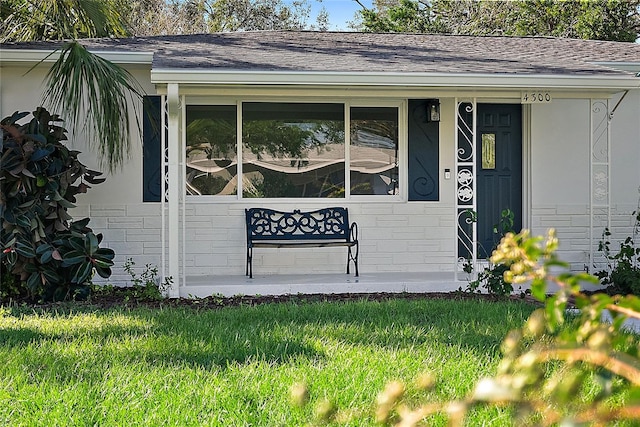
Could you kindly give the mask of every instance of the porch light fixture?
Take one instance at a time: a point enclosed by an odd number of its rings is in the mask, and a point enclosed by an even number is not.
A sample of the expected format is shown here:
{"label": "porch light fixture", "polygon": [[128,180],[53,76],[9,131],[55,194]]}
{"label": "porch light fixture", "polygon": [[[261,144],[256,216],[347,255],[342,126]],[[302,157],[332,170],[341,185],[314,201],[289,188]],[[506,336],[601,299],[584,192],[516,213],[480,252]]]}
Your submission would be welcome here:
{"label": "porch light fixture", "polygon": [[426,101],[426,112],[427,122],[440,122],[440,105],[439,100],[435,99]]}

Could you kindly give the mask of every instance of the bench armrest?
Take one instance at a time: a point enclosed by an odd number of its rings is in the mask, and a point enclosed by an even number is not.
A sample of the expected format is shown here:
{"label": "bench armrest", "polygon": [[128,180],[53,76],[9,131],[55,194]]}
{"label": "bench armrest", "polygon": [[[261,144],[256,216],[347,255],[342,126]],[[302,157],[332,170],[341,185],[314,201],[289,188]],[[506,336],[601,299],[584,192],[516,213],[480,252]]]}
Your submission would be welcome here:
{"label": "bench armrest", "polygon": [[350,227],[350,233],[349,240],[352,242],[358,242],[358,227],[356,223],[354,222],[353,222]]}

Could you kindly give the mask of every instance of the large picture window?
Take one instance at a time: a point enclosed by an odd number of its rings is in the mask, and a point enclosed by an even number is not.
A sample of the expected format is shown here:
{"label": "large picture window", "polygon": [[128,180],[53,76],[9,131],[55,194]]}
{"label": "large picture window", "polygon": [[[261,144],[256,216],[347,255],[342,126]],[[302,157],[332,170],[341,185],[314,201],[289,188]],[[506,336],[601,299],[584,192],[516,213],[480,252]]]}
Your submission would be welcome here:
{"label": "large picture window", "polygon": [[210,106],[188,105],[186,111],[186,180],[187,194],[196,195],[237,195],[237,143],[236,106]]}
{"label": "large picture window", "polygon": [[344,197],[345,177],[344,104],[260,103],[243,103],[242,119],[243,163],[243,197],[264,197],[269,198],[280,197],[291,198]]}
{"label": "large picture window", "polygon": [[230,195],[242,198],[343,198],[352,196],[391,196],[400,194],[398,154],[399,142],[399,107],[355,106],[346,111],[345,103],[306,103],[244,102],[237,105],[188,105],[186,109],[186,186],[188,195]]}

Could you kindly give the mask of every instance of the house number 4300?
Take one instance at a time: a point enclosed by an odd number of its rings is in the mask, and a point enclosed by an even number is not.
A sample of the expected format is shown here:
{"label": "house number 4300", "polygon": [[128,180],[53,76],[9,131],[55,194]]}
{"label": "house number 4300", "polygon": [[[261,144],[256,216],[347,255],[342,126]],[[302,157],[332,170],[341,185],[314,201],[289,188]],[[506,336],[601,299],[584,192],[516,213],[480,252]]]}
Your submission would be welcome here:
{"label": "house number 4300", "polygon": [[544,103],[550,103],[552,100],[550,93],[541,91],[529,91],[521,93],[521,103],[525,104]]}

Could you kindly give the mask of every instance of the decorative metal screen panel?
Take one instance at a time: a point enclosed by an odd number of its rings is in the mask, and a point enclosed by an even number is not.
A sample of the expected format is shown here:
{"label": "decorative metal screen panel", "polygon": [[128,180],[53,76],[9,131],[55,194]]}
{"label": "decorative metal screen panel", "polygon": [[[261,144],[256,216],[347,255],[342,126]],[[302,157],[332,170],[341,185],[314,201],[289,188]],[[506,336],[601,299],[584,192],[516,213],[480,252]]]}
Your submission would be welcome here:
{"label": "decorative metal screen panel", "polygon": [[475,266],[477,257],[475,245],[476,233],[475,215],[476,210],[475,161],[476,103],[475,99],[471,101],[456,101],[456,207],[457,241],[457,255],[456,276],[469,265]]}
{"label": "decorative metal screen panel", "polygon": [[611,219],[610,210],[610,126],[611,114],[609,110],[609,102],[605,99],[591,99],[591,134],[590,181],[590,246],[589,261],[595,272],[604,267],[606,260],[603,255],[598,249],[600,239],[605,228],[609,228]]}
{"label": "decorative metal screen panel", "polygon": [[168,190],[169,176],[169,137],[168,114],[168,107],[167,96],[162,96],[162,110],[161,114],[162,118],[162,140],[161,144],[162,154],[162,162],[161,166],[162,170],[162,184],[161,186],[164,203],[168,202],[169,198]]}
{"label": "decorative metal screen panel", "polygon": [[161,141],[160,145],[161,153],[161,187],[161,221],[162,225],[161,234],[161,259],[163,279],[169,276],[168,263],[168,244],[167,240],[168,198],[168,182],[169,178],[168,173],[168,110],[167,97],[163,95],[160,102],[160,114],[161,124],[160,135]]}

